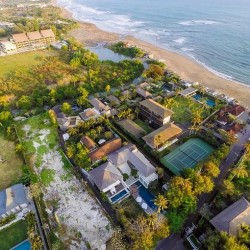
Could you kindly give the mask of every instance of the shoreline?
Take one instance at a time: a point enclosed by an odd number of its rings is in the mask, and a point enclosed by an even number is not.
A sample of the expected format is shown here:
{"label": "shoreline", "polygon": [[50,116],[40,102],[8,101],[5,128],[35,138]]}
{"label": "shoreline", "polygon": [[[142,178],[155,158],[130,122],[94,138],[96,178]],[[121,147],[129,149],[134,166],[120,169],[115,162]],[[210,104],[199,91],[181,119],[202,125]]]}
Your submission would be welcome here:
{"label": "shoreline", "polygon": [[130,45],[137,46],[149,53],[154,55],[154,59],[158,59],[164,60],[168,69],[176,73],[183,79],[193,82],[198,82],[205,86],[222,94],[224,94],[230,97],[234,97],[238,102],[248,108],[250,108],[250,86],[233,80],[226,79],[210,71],[203,65],[188,57],[172,51],[169,51],[158,46],[136,38],[131,36],[123,36],[117,33],[104,31],[98,28],[95,24],[80,21],[74,18],[74,14],[63,7],[57,4],[57,0],[52,0],[50,4],[61,8],[63,18],[72,19],[79,23],[80,27],[74,30],[70,31],[69,35],[74,37],[78,41],[89,47],[93,47],[100,43],[107,43],[121,41],[128,42]]}

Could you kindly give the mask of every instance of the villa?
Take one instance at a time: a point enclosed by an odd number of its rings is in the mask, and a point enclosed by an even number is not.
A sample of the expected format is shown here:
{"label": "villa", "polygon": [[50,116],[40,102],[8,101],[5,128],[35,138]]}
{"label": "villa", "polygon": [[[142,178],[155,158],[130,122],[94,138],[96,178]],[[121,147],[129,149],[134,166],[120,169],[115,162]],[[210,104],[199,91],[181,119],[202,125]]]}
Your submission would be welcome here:
{"label": "villa", "polygon": [[154,127],[158,128],[164,125],[165,124],[170,122],[171,114],[172,116],[173,112],[165,107],[161,105],[155,101],[151,99],[147,99],[139,103],[140,113],[139,112],[140,115],[143,119],[148,121]]}
{"label": "villa", "polygon": [[250,204],[243,196],[242,198],[234,203],[210,220],[210,223],[219,231],[224,231],[232,235],[236,235],[239,228],[242,223],[244,223],[250,225]]}
{"label": "villa", "polygon": [[137,86],[136,91],[137,94],[145,99],[153,97],[152,96],[152,94],[146,90],[143,89],[139,87],[138,88]]}
{"label": "villa", "polygon": [[81,140],[80,141],[81,144],[83,145],[91,152],[96,149],[96,145],[94,141],[90,138],[87,136],[82,136]]}
{"label": "villa", "polygon": [[107,98],[110,103],[116,105],[120,105],[120,100],[115,96],[111,95],[110,94]]}
{"label": "villa", "polygon": [[107,105],[106,105],[96,98],[94,98],[90,100],[90,104],[102,115],[111,116],[111,108]]}
{"label": "villa", "polygon": [[[89,172],[90,179],[93,181],[100,191],[105,193],[109,199],[110,202],[113,203],[120,201],[125,198],[129,196],[132,190],[132,186],[139,183],[147,189],[151,182],[158,180],[158,176],[155,171],[155,167],[147,160],[143,154],[139,151],[135,145],[129,145],[122,147],[106,156],[109,161],[94,169]],[[124,178],[125,174],[128,178]]]}
{"label": "villa", "polygon": [[179,140],[176,138],[182,133],[182,129],[172,123],[167,123],[158,129],[145,136],[142,138],[150,148],[160,151],[164,149]]}
{"label": "villa", "polygon": [[79,113],[79,117],[80,116],[82,120],[87,121],[91,119],[96,119],[101,115],[98,110],[97,110],[94,108],[89,108],[83,111],[84,112]]}
{"label": "villa", "polygon": [[23,185],[21,184],[17,184],[1,191],[0,192],[0,217],[2,217],[2,218],[6,217],[12,213],[17,213],[19,210],[20,212],[22,208],[27,207],[28,203],[28,202],[25,189]]}

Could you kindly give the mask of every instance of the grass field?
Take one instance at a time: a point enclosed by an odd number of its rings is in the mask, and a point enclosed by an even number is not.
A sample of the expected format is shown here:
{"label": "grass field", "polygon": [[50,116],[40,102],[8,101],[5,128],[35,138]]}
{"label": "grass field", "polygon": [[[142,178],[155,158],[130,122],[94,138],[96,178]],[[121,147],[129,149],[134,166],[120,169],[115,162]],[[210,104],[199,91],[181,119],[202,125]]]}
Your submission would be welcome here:
{"label": "grass field", "polygon": [[0,231],[0,249],[3,250],[8,250],[26,239],[27,239],[27,222],[22,220],[19,221],[4,229]]}
{"label": "grass field", "polygon": [[[175,103],[171,108],[171,109],[174,113],[172,117],[173,120],[177,123],[182,124],[186,124],[191,123],[192,115],[191,116],[192,111],[194,111],[202,108],[202,105],[194,101],[190,98],[186,98],[178,96],[176,97],[175,97],[172,99],[176,102]],[[208,115],[208,109],[204,109],[203,113],[203,117],[206,118]]]}
{"label": "grass field", "polygon": [[0,77],[4,76],[7,73],[13,70],[20,69],[27,69],[33,66],[37,65],[41,63],[41,57],[55,56],[59,56],[60,55],[58,51],[54,50],[42,50],[40,51],[35,51],[24,53],[0,57]]}
{"label": "grass field", "polygon": [[0,185],[0,190],[6,188],[15,183],[19,180],[22,175],[22,172],[21,167],[23,163],[22,159],[15,153],[15,146],[14,142],[10,141],[4,139],[3,135],[0,132],[0,157],[2,161],[1,163],[0,161],[0,180],[1,178]]}

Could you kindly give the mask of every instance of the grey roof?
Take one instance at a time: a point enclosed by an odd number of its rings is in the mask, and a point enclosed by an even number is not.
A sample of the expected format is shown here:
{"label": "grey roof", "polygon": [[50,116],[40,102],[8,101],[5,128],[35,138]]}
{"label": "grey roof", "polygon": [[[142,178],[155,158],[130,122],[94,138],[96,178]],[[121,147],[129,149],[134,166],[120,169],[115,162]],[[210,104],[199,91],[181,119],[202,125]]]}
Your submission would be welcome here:
{"label": "grey roof", "polygon": [[94,98],[90,100],[91,105],[95,107],[97,110],[101,111],[105,111],[110,110],[110,107],[106,105],[96,98]]}
{"label": "grey roof", "polygon": [[250,225],[250,204],[243,196],[242,198],[231,205],[220,213],[210,220],[211,224],[218,230],[221,231],[225,231],[228,233],[235,235],[240,224],[245,223]]}
{"label": "grey roof", "polygon": [[110,94],[107,98],[110,102],[114,102],[115,104],[119,105],[120,103],[119,99],[115,96],[111,95]]}
{"label": "grey roof", "polygon": [[186,89],[185,89],[180,92],[180,95],[187,96],[196,92],[197,90],[197,89],[190,87]]}
{"label": "grey roof", "polygon": [[15,208],[15,207],[28,202],[24,188],[25,187],[21,184],[17,184],[12,186],[11,187],[0,191],[0,216],[4,213],[9,211],[13,208]]}
{"label": "grey roof", "polygon": [[133,165],[143,176],[147,177],[154,173],[155,173],[155,169],[145,157],[135,146],[128,145],[123,147],[108,155],[108,159],[116,166],[122,165],[123,164],[127,162]]}
{"label": "grey roof", "polygon": [[136,93],[145,98],[150,97],[152,97],[152,94],[146,90],[143,89],[139,87],[136,88]]}
{"label": "grey roof", "polygon": [[119,180],[122,180],[122,175],[118,169],[108,161],[100,166],[90,171],[89,174],[91,178],[99,189],[101,191],[108,187],[114,183]]}

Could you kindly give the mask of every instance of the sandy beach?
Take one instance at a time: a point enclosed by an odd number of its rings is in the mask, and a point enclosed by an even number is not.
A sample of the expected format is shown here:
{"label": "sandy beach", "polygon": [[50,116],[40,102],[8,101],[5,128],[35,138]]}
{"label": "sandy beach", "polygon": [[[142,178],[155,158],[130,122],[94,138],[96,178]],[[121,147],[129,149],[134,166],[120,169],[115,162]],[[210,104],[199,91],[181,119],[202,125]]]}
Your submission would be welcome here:
{"label": "sandy beach", "polygon": [[[149,53],[149,54],[153,54],[155,59],[160,59],[164,60],[168,68],[172,71],[176,73],[184,79],[187,80],[201,83],[207,87],[216,91],[224,94],[228,96],[233,97],[246,107],[250,108],[250,87],[223,78],[209,71],[204,67],[196,62],[186,57],[170,51],[160,48],[155,45],[146,42],[135,38],[130,36],[121,39],[126,42],[127,42],[131,45],[135,45],[143,49]],[[80,25],[80,27],[70,32],[73,37],[86,46],[94,46],[99,43],[112,42],[116,41],[121,40],[120,35],[115,33],[105,31],[98,29],[95,25],[90,23],[81,22],[77,21]],[[62,16],[65,18],[72,19],[72,14],[63,8],[61,8],[62,12]],[[56,6],[56,0],[52,0],[52,4]]]}

